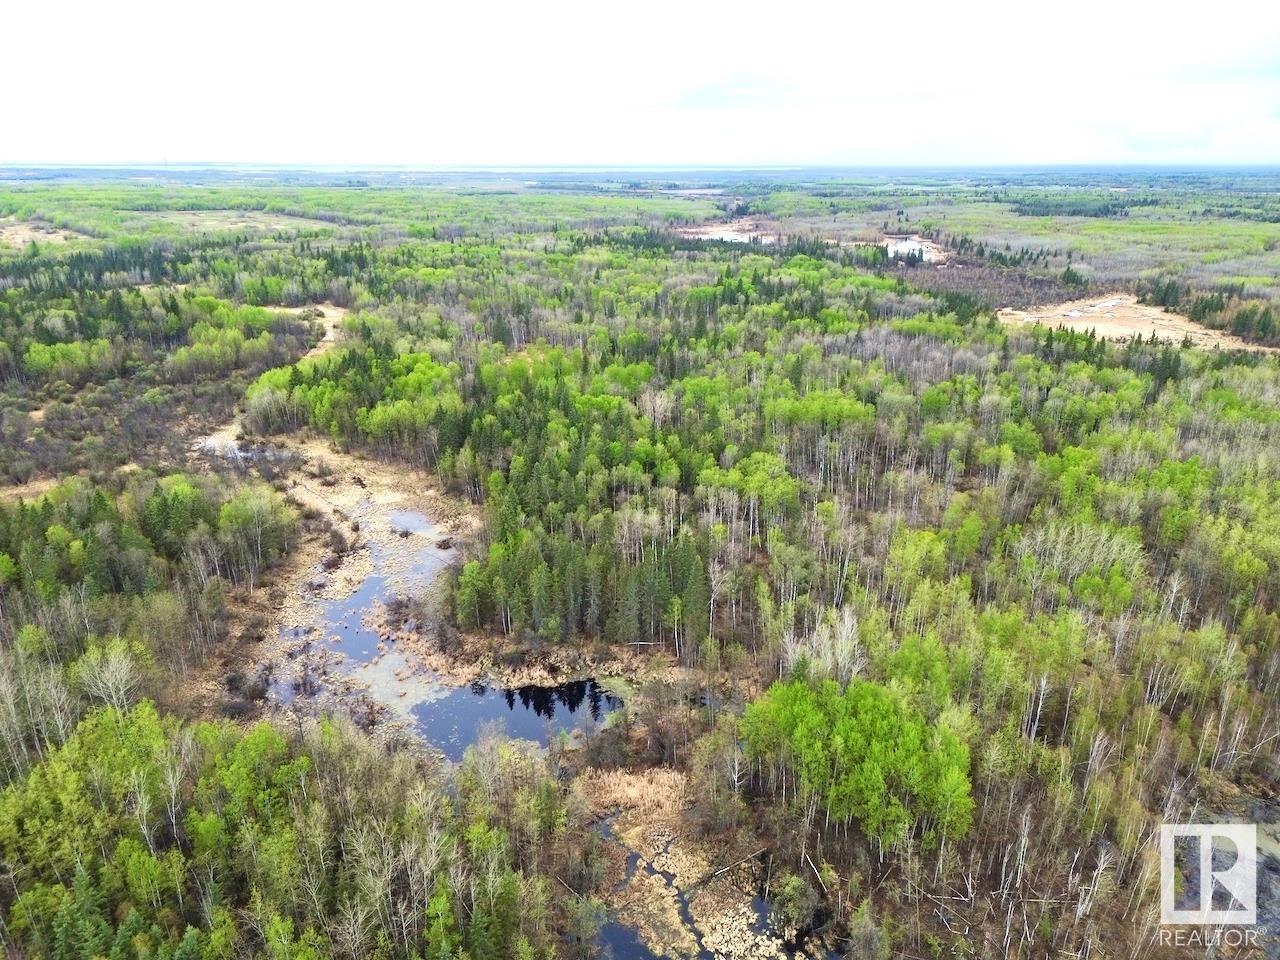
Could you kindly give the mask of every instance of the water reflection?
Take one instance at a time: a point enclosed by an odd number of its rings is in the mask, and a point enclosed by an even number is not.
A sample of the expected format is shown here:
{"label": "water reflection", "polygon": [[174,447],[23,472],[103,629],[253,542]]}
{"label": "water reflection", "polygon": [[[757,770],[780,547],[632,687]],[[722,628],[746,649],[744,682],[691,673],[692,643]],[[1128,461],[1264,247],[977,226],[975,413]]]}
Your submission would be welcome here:
{"label": "water reflection", "polygon": [[438,699],[416,705],[412,711],[416,728],[451,759],[460,759],[469,745],[476,740],[482,727],[495,725],[509,736],[545,744],[558,735],[575,731],[587,732],[598,728],[609,713],[621,707],[621,701],[607,692],[594,680],[578,680],[551,686],[528,685],[512,688],[493,687],[480,683],[454,689]]}

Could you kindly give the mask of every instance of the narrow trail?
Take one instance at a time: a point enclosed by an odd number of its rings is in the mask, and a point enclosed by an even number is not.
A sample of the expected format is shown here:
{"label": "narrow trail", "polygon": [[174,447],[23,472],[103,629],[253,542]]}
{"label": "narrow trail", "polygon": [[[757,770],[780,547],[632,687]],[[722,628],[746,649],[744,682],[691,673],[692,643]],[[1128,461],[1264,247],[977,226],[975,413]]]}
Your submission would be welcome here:
{"label": "narrow trail", "polygon": [[310,359],[323,355],[337,345],[337,334],[349,312],[348,308],[340,307],[328,302],[303,308],[272,308],[279,312],[294,314],[299,314],[307,310],[319,310],[323,333],[321,339],[300,359]]}

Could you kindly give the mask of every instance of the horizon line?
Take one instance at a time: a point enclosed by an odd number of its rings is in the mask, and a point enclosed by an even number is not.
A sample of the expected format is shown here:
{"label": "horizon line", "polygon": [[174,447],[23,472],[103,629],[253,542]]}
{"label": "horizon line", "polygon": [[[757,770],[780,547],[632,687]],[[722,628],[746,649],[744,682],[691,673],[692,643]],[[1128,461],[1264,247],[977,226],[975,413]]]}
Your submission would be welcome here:
{"label": "horizon line", "polygon": [[0,161],[0,170],[30,169],[73,170],[111,169],[123,170],[222,169],[335,171],[340,172],[383,171],[448,173],[489,172],[725,172],[748,171],[776,172],[852,170],[867,171],[905,170],[916,171],[939,170],[1280,170],[1280,162],[1130,162],[1108,161],[1064,162],[815,163],[559,163],[481,163],[441,164],[391,162],[245,161],[147,160],[121,161]]}

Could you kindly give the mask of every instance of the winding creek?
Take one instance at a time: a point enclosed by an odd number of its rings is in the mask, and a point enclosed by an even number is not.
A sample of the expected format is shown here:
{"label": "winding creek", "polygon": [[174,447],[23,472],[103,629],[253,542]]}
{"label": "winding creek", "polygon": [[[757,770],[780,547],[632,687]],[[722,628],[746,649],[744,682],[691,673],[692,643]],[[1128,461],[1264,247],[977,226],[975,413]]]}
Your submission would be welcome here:
{"label": "winding creek", "polygon": [[[715,956],[706,946],[702,932],[693,916],[688,894],[678,886],[676,877],[671,872],[658,868],[653,861],[626,847],[614,835],[611,817],[597,823],[597,830],[607,842],[619,843],[628,851],[625,872],[615,891],[620,891],[633,882],[638,873],[657,879],[675,899],[680,920],[697,946],[697,960],[710,960]],[[618,960],[657,960],[658,955],[641,939],[637,931],[610,914],[600,933],[601,945],[606,954]],[[662,852],[667,852],[671,846],[669,842]]]}
{"label": "winding creek", "polygon": [[[364,461],[321,444],[286,437],[269,444],[243,443],[239,417],[193,444],[191,454],[244,471],[263,463],[288,472],[294,499],[328,517],[335,529],[354,531],[352,550],[336,567],[303,564],[287,588],[273,655],[268,662],[270,699],[285,709],[360,702],[407,726],[455,762],[485,728],[546,745],[552,738],[595,729],[622,703],[589,677],[549,686],[528,685],[506,688],[482,682],[459,684],[424,666],[422,657],[404,649],[414,638],[386,627],[385,605],[398,596],[422,596],[458,557],[450,532],[420,509],[424,477],[414,471]],[[315,358],[336,347],[347,309],[326,303],[303,309],[317,314],[323,335],[305,356]]]}
{"label": "winding creek", "polygon": [[[359,572],[349,588],[328,596],[313,588],[327,578],[309,579],[300,585],[306,595],[292,624],[279,628],[283,663],[278,667],[270,695],[283,707],[300,707],[299,699],[319,698],[312,708],[322,706],[324,691],[341,691],[340,699],[368,697],[451,759],[458,762],[483,729],[498,729],[510,736],[546,745],[551,739],[597,729],[622,703],[593,679],[578,679],[554,685],[501,686],[478,682],[460,685],[423,665],[413,650],[401,649],[408,637],[385,625],[384,608],[397,594],[424,592],[459,555],[445,531],[426,514],[375,495],[363,495],[344,513],[363,533],[369,562],[355,565]],[[615,895],[641,877],[675,906],[679,937],[696,949],[684,955],[706,960],[722,955],[709,948],[691,903],[698,886],[683,888],[674,872],[662,866],[675,841],[671,838],[646,857],[614,835],[610,817],[595,825],[603,840],[626,852],[626,869]],[[600,931],[601,953],[616,960],[658,960],[665,955],[647,944],[640,932],[611,909]],[[768,929],[768,907],[762,899],[746,890],[742,896],[746,937],[769,948],[751,953],[760,957],[795,956]]]}

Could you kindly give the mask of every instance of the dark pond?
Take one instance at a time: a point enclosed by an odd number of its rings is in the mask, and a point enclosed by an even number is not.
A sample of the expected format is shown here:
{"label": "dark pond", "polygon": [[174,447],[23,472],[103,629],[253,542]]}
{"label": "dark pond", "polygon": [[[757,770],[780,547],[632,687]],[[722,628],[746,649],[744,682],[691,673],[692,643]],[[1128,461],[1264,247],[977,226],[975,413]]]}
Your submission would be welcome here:
{"label": "dark pond", "polygon": [[599,940],[602,956],[607,960],[660,960],[659,956],[646,946],[634,929],[619,922],[610,915],[600,930]]}
{"label": "dark pond", "polygon": [[479,684],[454,689],[437,700],[420,703],[412,709],[418,731],[452,759],[460,759],[469,744],[475,741],[481,727],[496,725],[511,737],[535,741],[545,745],[556,735],[577,730],[589,731],[598,727],[606,715],[621,706],[621,701],[606,692],[592,679],[551,686],[492,687]]}

